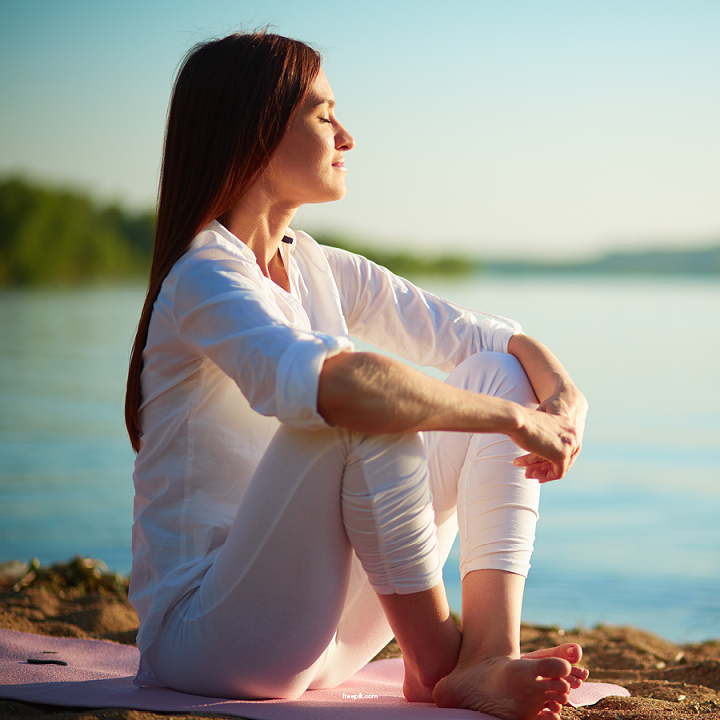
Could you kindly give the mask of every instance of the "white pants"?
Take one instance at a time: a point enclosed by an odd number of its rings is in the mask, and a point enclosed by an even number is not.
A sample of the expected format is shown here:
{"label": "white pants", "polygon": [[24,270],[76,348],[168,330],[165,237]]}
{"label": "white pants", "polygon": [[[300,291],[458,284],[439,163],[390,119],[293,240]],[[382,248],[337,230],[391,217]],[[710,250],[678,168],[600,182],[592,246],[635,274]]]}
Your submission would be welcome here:
{"label": "white pants", "polygon": [[[199,588],[181,600],[167,616],[162,631],[145,656],[158,679],[167,686],[193,694],[238,698],[295,698],[309,688],[335,687],[369,661],[393,636],[375,593],[411,593],[428,589],[442,581],[441,571],[459,527],[461,539],[461,573],[494,568],[527,576],[537,517],[540,485],[511,463],[522,452],[503,434],[436,433],[372,436],[338,428],[304,432],[283,426],[277,432],[257,470],[226,541]],[[529,405],[537,401],[521,365],[512,355],[481,353],[466,360],[447,378],[450,384]]]}

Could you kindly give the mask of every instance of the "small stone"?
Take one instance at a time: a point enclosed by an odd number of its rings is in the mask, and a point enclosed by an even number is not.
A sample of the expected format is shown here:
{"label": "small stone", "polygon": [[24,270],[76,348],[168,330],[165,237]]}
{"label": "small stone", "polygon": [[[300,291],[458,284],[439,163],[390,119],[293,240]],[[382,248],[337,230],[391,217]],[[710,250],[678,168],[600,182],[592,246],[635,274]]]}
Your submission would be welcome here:
{"label": "small stone", "polygon": [[666,663],[664,661],[660,661],[655,664],[656,669],[663,669],[666,667]]}
{"label": "small stone", "polygon": [[6,562],[0,563],[0,584],[5,585],[5,584],[12,585],[19,581],[28,571],[30,567],[28,563],[17,561],[8,561]]}

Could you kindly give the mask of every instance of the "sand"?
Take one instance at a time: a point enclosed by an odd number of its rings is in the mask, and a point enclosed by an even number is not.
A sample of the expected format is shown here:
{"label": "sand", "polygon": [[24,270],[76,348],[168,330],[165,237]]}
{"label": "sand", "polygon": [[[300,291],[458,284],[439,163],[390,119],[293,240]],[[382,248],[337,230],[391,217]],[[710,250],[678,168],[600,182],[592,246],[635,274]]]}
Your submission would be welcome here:
{"label": "sand", "polygon": [[[629,698],[606,698],[593,707],[564,709],[563,717],[569,720],[639,720],[720,719],[720,640],[679,646],[635,627],[598,626],[593,629],[526,626],[522,629],[523,651],[570,641],[579,643],[584,649],[583,665],[590,670],[591,679],[616,683],[628,688],[633,695]],[[79,559],[52,568],[28,567],[22,564],[0,566],[0,627],[52,636],[104,639],[133,645],[138,624],[136,615],[127,600],[127,580],[107,572],[100,562]],[[9,720],[44,718],[48,720],[162,720],[203,716],[172,715],[122,709],[73,709],[0,700],[0,717]],[[392,642],[378,657],[394,657],[400,655],[397,646]],[[206,715],[210,719],[224,716]]]}

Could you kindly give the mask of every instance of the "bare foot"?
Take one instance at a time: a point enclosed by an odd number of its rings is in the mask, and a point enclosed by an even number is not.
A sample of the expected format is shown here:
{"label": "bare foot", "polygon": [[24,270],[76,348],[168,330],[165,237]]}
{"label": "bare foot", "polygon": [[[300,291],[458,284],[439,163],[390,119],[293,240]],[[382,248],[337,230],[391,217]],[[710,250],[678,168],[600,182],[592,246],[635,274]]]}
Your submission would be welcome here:
{"label": "bare foot", "polygon": [[417,673],[410,668],[407,662],[405,662],[405,669],[403,687],[403,694],[406,699],[411,702],[418,702],[433,703],[433,688],[423,684],[419,678]]}
{"label": "bare foot", "polygon": [[[555,657],[562,658],[568,661],[571,665],[575,666],[582,659],[582,648],[578,644],[572,643],[568,643],[555,647],[542,649],[521,655],[525,658],[537,659],[547,657]],[[570,685],[571,689],[575,689],[579,688],[589,675],[588,669],[577,667],[572,667],[570,675],[565,678]]]}
{"label": "bare foot", "polygon": [[438,707],[453,707],[470,709],[487,713],[506,720],[559,720],[562,706],[567,703],[570,687],[571,665],[566,659],[557,656],[569,652],[554,648],[549,656],[539,657],[494,657],[460,662],[452,673],[438,682],[433,692],[433,698]]}

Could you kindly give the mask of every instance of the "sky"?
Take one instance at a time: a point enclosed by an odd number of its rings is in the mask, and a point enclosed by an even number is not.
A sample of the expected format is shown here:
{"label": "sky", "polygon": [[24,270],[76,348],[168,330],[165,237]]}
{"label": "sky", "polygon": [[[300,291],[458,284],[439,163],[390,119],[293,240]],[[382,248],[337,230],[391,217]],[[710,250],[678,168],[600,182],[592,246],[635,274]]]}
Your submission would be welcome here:
{"label": "sky", "polygon": [[371,246],[402,249],[428,255],[450,252],[476,257],[524,257],[530,259],[578,259],[613,251],[706,246],[720,243],[720,5],[716,0],[446,0],[442,2],[374,0],[352,3],[297,0],[0,0],[0,177],[20,173],[29,179],[86,190],[101,202],[118,202],[130,209],[154,207],[167,107],[174,75],[184,54],[198,41],[239,30],[263,27],[312,43],[323,52],[325,71],[336,95],[338,117],[356,139],[356,147],[346,156],[348,195],[340,202],[302,208],[293,227],[355,239]]}

